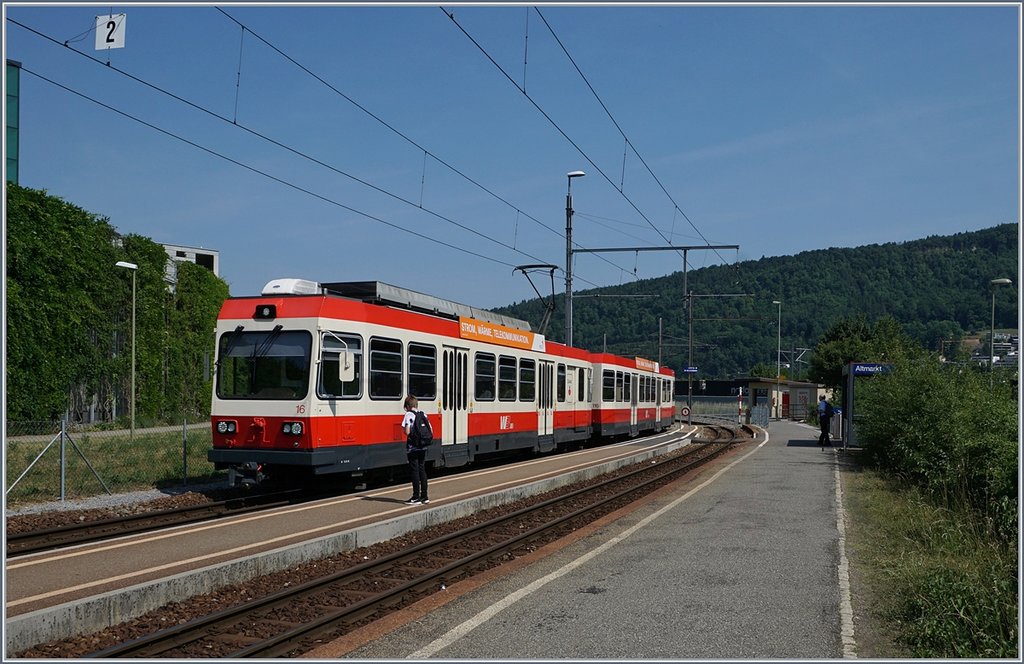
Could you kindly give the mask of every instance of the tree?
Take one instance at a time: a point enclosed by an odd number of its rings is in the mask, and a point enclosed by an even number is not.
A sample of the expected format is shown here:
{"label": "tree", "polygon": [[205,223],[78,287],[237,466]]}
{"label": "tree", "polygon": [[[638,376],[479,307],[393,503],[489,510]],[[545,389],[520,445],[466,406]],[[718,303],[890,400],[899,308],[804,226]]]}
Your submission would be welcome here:
{"label": "tree", "polygon": [[841,389],[844,384],[843,369],[852,362],[872,362],[891,363],[924,355],[920,346],[905,333],[901,325],[892,317],[883,317],[870,326],[865,316],[861,315],[840,319],[827,330],[815,348],[809,364],[810,379],[833,389]]}
{"label": "tree", "polygon": [[114,404],[128,394],[131,377],[132,274],[113,266],[121,260],[136,263],[136,417],[156,420],[183,413],[206,414],[209,408],[209,383],[203,383],[203,354],[212,350],[216,313],[227,294],[227,284],[203,268],[191,264],[180,271],[177,291],[169,289],[164,277],[168,258],[161,245],[139,235],[120,236],[107,219],[43,192],[8,183],[7,196],[7,415],[10,420],[54,420],[70,414],[72,420],[112,420],[115,414]]}

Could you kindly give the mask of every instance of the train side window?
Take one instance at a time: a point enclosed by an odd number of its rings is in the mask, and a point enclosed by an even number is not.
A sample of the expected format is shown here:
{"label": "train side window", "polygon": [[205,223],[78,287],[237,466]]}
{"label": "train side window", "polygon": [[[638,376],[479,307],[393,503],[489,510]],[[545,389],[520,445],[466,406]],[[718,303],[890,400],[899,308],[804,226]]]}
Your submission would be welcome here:
{"label": "train side window", "polygon": [[[318,395],[323,398],[341,398],[352,399],[361,397],[362,357],[362,339],[355,335],[330,332],[324,332],[322,337],[321,358],[319,365]],[[354,365],[354,372],[352,380],[344,382],[340,380],[339,362],[343,353],[347,353],[349,359]]]}
{"label": "train side window", "polygon": [[626,373],[624,374],[623,393],[622,401],[626,402],[630,402],[632,397],[632,387],[634,382],[633,375]]}
{"label": "train side window", "polygon": [[410,343],[408,347],[408,367],[409,393],[421,400],[433,400],[436,396],[437,375],[436,346],[416,343]]}
{"label": "train side window", "polygon": [[525,359],[521,359],[519,370],[519,401],[533,402],[536,394],[536,364],[534,360]]}
{"label": "train side window", "polygon": [[557,401],[563,404],[566,400],[566,391],[567,375],[566,366],[563,364],[557,364]]}
{"label": "train side window", "polygon": [[377,338],[371,338],[369,345],[369,393],[371,398],[378,399],[400,399],[403,395],[402,366],[402,344],[400,340]]}
{"label": "train side window", "polygon": [[615,394],[614,401],[619,402],[623,401],[623,372],[615,372]]}
{"label": "train side window", "polygon": [[603,378],[602,401],[605,402],[615,402],[615,387],[616,381],[614,372],[610,370],[603,370]]}
{"label": "train side window", "polygon": [[498,368],[498,390],[499,400],[504,401],[512,401],[516,399],[517,371],[515,358],[507,356],[500,356]]}
{"label": "train side window", "polygon": [[486,353],[477,353],[475,363],[475,399],[479,401],[493,401],[495,397],[496,373],[495,355]]}

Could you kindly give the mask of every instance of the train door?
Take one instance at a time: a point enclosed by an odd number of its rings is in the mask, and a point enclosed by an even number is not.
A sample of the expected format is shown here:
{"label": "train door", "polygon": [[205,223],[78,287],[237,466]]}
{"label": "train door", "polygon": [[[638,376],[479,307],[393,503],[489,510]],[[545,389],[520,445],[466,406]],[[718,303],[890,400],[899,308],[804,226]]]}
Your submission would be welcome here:
{"label": "train door", "polygon": [[662,428],[662,409],[663,383],[661,377],[652,377],[652,388],[654,392],[655,408],[655,428],[659,430]]}
{"label": "train door", "polygon": [[636,435],[638,432],[638,407],[639,385],[639,376],[632,374],[626,374],[630,384],[630,435]]}
{"label": "train door", "polygon": [[541,360],[539,364],[539,385],[537,406],[538,418],[538,445],[541,451],[548,451],[554,447],[553,435],[554,431],[554,373],[555,367],[553,362]]}
{"label": "train door", "polygon": [[442,417],[442,446],[467,444],[468,438],[468,349],[443,346],[443,357],[441,411]]}
{"label": "train door", "polygon": [[584,407],[577,410],[576,426],[578,431],[585,431],[589,429],[593,426],[593,413],[595,409],[595,399],[593,395],[594,387],[594,377],[592,369],[588,368],[579,368],[579,383],[578,388],[579,394],[578,401]]}
{"label": "train door", "polygon": [[586,388],[585,369],[576,367],[567,366],[566,406],[569,417],[566,421],[568,426],[574,431],[582,431],[590,422],[590,412],[582,410],[586,396]]}

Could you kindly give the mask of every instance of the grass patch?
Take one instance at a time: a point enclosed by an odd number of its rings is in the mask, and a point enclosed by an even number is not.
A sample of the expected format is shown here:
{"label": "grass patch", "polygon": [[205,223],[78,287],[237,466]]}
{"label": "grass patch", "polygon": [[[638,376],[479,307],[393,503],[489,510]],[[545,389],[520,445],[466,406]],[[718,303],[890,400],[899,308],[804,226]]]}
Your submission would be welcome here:
{"label": "grass patch", "polygon": [[[70,499],[105,494],[104,486],[113,493],[158,488],[216,480],[224,476],[224,471],[216,471],[206,457],[211,445],[211,435],[208,429],[189,430],[184,438],[181,432],[148,433],[144,430],[137,432],[134,438],[122,432],[93,431],[72,433],[64,448],[63,480],[65,496]],[[7,500],[9,504],[29,503],[58,499],[61,494],[61,448],[59,440],[48,447],[50,436],[34,439],[7,439],[6,474]]]}
{"label": "grass patch", "polygon": [[1018,552],[1015,541],[1009,545],[992,536],[984,521],[970,512],[934,505],[917,488],[870,470],[860,469],[844,474],[844,493],[850,517],[851,543],[869,587],[876,589],[875,618],[889,628],[895,641],[911,657],[946,658],[1018,658]]}

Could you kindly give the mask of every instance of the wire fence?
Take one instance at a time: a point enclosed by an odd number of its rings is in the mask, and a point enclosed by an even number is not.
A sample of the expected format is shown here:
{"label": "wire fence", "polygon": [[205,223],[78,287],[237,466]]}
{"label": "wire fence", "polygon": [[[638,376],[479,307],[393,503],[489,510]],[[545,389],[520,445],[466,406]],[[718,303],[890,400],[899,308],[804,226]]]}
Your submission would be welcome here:
{"label": "wire fence", "polygon": [[[213,443],[209,420],[195,423],[184,422],[179,426],[136,429],[133,436],[129,430],[106,430],[62,421],[7,422],[5,439],[5,494],[8,505],[14,505],[81,498],[132,491],[219,482],[226,478],[226,471],[216,471],[206,456]],[[756,406],[748,414],[739,412],[736,398],[695,397],[692,403],[693,415],[733,422],[747,422],[767,428],[769,419],[768,406]],[[685,402],[677,403],[677,410]]]}
{"label": "wire fence", "polygon": [[[741,406],[736,397],[694,396],[691,402],[691,416],[701,418],[711,418],[732,423],[749,423],[764,428],[768,428],[770,409],[767,405],[758,405],[748,410],[745,399]],[[677,399],[677,410],[686,404],[685,399]]]}
{"label": "wire fence", "polygon": [[5,494],[8,505],[68,499],[182,485],[212,483],[225,478],[224,471],[216,471],[206,457],[212,442],[210,424],[206,422],[134,430],[104,430],[63,422],[8,422],[5,434]]}

